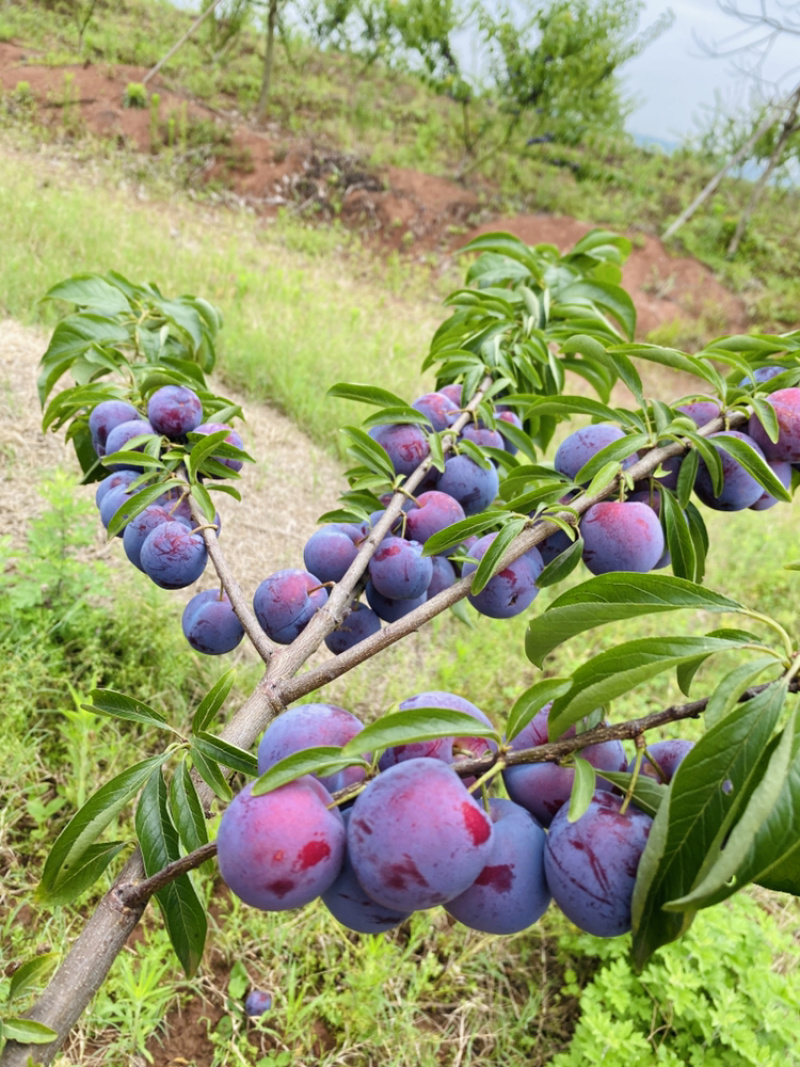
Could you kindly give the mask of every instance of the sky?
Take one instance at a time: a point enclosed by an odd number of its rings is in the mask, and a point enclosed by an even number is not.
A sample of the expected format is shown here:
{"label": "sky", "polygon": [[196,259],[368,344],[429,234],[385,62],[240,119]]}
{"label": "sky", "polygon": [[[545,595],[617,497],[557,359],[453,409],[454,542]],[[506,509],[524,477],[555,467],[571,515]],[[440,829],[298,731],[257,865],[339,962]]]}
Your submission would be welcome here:
{"label": "sky", "polygon": [[[733,58],[710,58],[705,56],[693,36],[693,32],[710,44],[742,31],[742,23],[720,11],[715,0],[648,0],[640,24],[642,28],[654,22],[668,7],[676,15],[672,26],[621,70],[626,90],[640,102],[626,124],[631,132],[677,142],[700,128],[693,120],[703,116],[703,104],[713,108],[715,89],[721,93],[725,103],[747,105],[749,82],[735,67]],[[783,81],[781,87],[785,96],[800,79],[800,37],[788,35],[773,48],[769,70],[776,76],[795,72],[793,81]],[[742,9],[757,10],[756,0],[739,0]]]}

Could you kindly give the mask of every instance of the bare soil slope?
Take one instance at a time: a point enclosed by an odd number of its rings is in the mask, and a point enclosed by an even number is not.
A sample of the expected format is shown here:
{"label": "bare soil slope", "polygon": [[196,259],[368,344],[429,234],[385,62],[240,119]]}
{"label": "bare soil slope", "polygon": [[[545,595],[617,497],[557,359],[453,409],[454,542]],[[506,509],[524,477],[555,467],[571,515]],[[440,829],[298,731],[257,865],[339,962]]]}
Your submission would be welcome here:
{"label": "bare soil slope", "polygon": [[[57,67],[44,65],[38,55],[16,42],[0,42],[0,87],[6,93],[27,82],[38,121],[60,137],[86,132],[143,153],[164,149],[163,137],[171,116],[175,124],[206,125],[208,142],[191,150],[191,182],[199,187],[211,183],[270,218],[282,208],[323,221],[335,215],[376,248],[412,256],[433,252],[447,255],[480,232],[509,230],[530,243],[552,243],[565,250],[593,226],[593,222],[541,214],[501,218],[482,205],[476,191],[444,178],[396,167],[374,168],[365,161],[305,138],[289,137],[282,130],[254,128],[233,111],[223,113],[173,90],[157,76],[148,87],[159,94],[160,140],[153,146],[150,110],[122,106],[126,87],[143,79],[147,70],[128,66],[92,65]],[[639,336],[676,319],[691,321],[704,316],[719,324],[719,332],[743,330],[747,322],[743,303],[719,283],[710,270],[690,257],[672,257],[657,238],[633,233],[634,247],[624,277],[639,312]]]}

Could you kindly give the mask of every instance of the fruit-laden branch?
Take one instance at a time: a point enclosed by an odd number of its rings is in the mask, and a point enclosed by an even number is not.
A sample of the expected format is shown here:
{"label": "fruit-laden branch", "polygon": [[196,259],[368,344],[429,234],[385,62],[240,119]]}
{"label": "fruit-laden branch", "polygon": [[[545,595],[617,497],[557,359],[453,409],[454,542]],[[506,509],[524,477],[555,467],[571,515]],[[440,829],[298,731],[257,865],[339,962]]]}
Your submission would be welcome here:
{"label": "fruit-laden branch", "polygon": [[[531,748],[487,754],[477,758],[460,760],[452,767],[461,778],[480,777],[498,766],[506,767],[559,761],[585,748],[615,740],[640,740],[647,732],[674,722],[700,717],[706,709],[710,698],[706,697],[655,712],[624,723],[598,726],[572,737]],[[153,895],[180,876],[200,866],[215,855],[217,850],[216,842],[209,842],[178,860],[174,861],[152,876],[137,882],[118,883],[113,891],[121,907],[133,909],[143,906]],[[748,688],[738,699],[738,703],[745,703],[779,682],[779,679]],[[340,802],[352,799],[364,788],[364,781],[334,792],[333,799]],[[794,676],[788,684],[789,692],[797,693],[800,689],[800,680]]]}
{"label": "fruit-laden branch", "polygon": [[[294,643],[270,654],[264,678],[219,735],[223,740],[249,750],[274,716],[299,697],[315,690],[417,629],[452,604],[468,595],[473,578],[464,578],[400,620],[330,662],[294,678],[348,610],[357,585],[376,546],[400,513],[406,494],[399,490],[346,574],[333,590],[326,609],[318,611]],[[51,1027],[59,1036],[49,1045],[36,1047],[37,1062],[49,1064],[103,981],[114,960],[141,917],[144,905],[126,909],[117,898],[121,884],[140,883],[146,876],[138,847],[111,889],[101,901],[28,1017]],[[687,450],[688,443],[679,442],[651,450],[625,473],[635,480],[650,475],[664,460]],[[539,522],[516,538],[501,561],[503,567],[558,529],[551,522]],[[0,1056],[0,1067],[26,1067],[31,1047],[10,1040]],[[621,481],[617,479],[594,497],[578,497],[569,506],[580,515],[595,502],[617,493]],[[711,421],[698,432],[705,435],[746,422],[748,414],[741,412]],[[413,492],[431,465],[427,458],[404,484],[406,492]],[[461,418],[466,423],[488,387],[488,377]],[[213,796],[205,785],[199,790],[201,802],[207,808]]]}

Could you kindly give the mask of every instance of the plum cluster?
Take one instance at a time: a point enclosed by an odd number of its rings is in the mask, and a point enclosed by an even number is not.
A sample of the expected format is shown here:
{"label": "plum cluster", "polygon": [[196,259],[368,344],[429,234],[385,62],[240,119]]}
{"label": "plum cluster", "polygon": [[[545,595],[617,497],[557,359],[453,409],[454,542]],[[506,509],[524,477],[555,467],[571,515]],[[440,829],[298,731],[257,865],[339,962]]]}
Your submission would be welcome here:
{"label": "plum cluster", "polygon": [[[443,473],[431,469],[417,497],[409,498],[389,534],[378,545],[370,561],[362,600],[355,601],[347,618],[325,639],[327,647],[337,655],[379,631],[382,622],[395,622],[455,582],[458,577],[473,572],[496,535],[489,534],[479,540],[474,538],[444,555],[423,556],[424,543],[436,533],[487,508],[495,499],[500,485],[496,465],[489,460],[484,467],[464,453],[447,458]],[[327,602],[327,587],[342,580],[367,537],[385,512],[378,508],[364,522],[325,524],[310,537],[303,550],[304,569],[285,569],[264,579],[256,591],[253,604],[258,621],[271,640],[288,645],[300,634],[315,612]],[[479,612],[493,618],[509,618],[525,610],[539,592],[536,581],[545,564],[535,548],[494,576],[479,594],[469,599]],[[386,451],[397,474],[410,475],[429,454],[428,434],[416,424],[382,424],[369,433]],[[449,429],[460,415],[460,384],[418,397],[411,406],[425,416],[433,432]],[[482,446],[513,451],[513,446],[497,431],[476,423],[465,426],[460,437]],[[521,422],[513,412],[500,410],[497,419],[520,428]],[[470,557],[462,566],[455,557],[466,550]]]}
{"label": "plum cluster", "polygon": [[[666,547],[660,518],[661,504],[660,487],[675,491],[684,457],[678,456],[664,463],[664,473],[652,479],[649,488],[637,487],[622,500],[605,500],[591,506],[580,518],[579,531],[583,541],[582,561],[594,575],[616,571],[648,572],[668,565],[670,558]],[[787,388],[773,393],[765,400],[774,410],[779,430],[777,443],[771,440],[756,415],[751,416],[747,433],[728,429],[724,434],[747,445],[764,460],[787,489],[791,487],[793,465],[800,463],[800,388]],[[693,486],[695,494],[702,503],[716,511],[767,510],[779,502],[728,451],[714,440],[719,434],[711,433],[708,438],[718,453],[722,469],[722,484],[717,493],[705,461],[700,458]],[[625,436],[615,424],[597,423],[572,433],[559,446],[554,461],[556,471],[573,481],[582,467],[602,449]],[[721,410],[714,401],[697,401],[677,408],[700,428],[720,416]],[[571,544],[567,533],[557,532],[540,545],[541,556],[547,564]],[[623,470],[639,458],[634,454],[623,462]],[[756,370],[756,381],[769,380],[770,375],[760,375]],[[776,368],[762,368],[776,373]]]}
{"label": "plum cluster", "polygon": [[[95,499],[105,528],[118,513],[125,515],[125,505],[141,488],[140,480],[145,468],[136,463],[134,453],[145,447],[135,439],[158,434],[163,440],[163,448],[186,442],[188,433],[208,434],[228,430],[226,441],[240,449],[243,443],[239,435],[227,425],[203,421],[203,405],[197,394],[186,386],[166,385],[154,392],[148,400],[146,418],[130,403],[120,400],[105,400],[94,407],[88,419],[93,447],[99,459],[121,454],[119,462],[105,463],[111,472],[98,484]],[[160,587],[169,590],[185,588],[201,578],[207,563],[207,548],[191,516],[188,492],[170,488],[127,522],[119,534],[128,560]],[[245,634],[225,592],[211,590],[193,596],[183,614],[182,629],[193,649],[208,654],[220,654],[235,649]],[[220,456],[217,461],[232,470],[239,471],[242,461]],[[219,532],[219,515],[213,524]]]}
{"label": "plum cluster", "polygon": [[[360,764],[327,776],[308,775],[256,797],[249,783],[233,800],[221,817],[217,840],[219,867],[227,886],[246,903],[263,910],[280,911],[302,906],[319,897],[338,922],[359,933],[377,933],[401,924],[412,912],[441,905],[460,923],[483,932],[506,935],[526,929],[541,917],[552,899],[577,926],[599,936],[616,936],[631,928],[631,900],[638,862],[647,840],[652,819],[601,783],[582,818],[570,823],[567,816],[574,771],[549,763],[508,766],[502,776],[510,799],[492,797],[481,805],[468,790],[472,781],[457,774],[458,762],[493,750],[493,742],[474,737],[449,737],[388,748],[377,760],[380,770],[342,810],[331,803],[331,793],[362,782],[365,771]],[[288,710],[271,724],[258,746],[258,768],[261,775],[282,759],[313,745],[343,746],[364,728],[356,716],[332,704],[306,704]],[[490,721],[473,703],[455,694],[431,690],[402,701],[400,709],[444,708],[462,711],[483,724]],[[581,754],[598,768],[625,771],[628,761],[619,741],[585,748]],[[648,773],[666,780],[686,753],[669,742],[654,747]],[[510,745],[512,751],[547,742],[547,707]]]}

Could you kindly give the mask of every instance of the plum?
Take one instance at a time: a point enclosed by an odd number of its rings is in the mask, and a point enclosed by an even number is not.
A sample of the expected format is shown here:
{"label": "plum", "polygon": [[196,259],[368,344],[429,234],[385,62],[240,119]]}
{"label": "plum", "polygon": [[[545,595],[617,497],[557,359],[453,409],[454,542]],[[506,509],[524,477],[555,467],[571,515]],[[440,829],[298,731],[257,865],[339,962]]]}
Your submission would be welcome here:
{"label": "plum", "polygon": [[[574,779],[574,768],[550,761],[541,763],[519,764],[505,768],[502,775],[509,797],[532,814],[542,826],[548,827],[556,814],[570,800]],[[621,742],[615,740],[588,746],[578,754],[597,769],[620,772],[626,769],[627,759]],[[511,742],[512,752],[535,748],[548,742],[548,721],[551,704],[546,704]],[[573,738],[576,732],[574,724],[559,739]],[[611,790],[613,786],[598,779],[597,786],[598,790]]]}
{"label": "plum", "polygon": [[[110,456],[117,452],[128,449],[128,442],[141,435],[154,433],[152,425],[146,420],[138,417],[128,421],[120,423],[113,427],[108,434],[106,441],[106,455]],[[107,468],[112,471],[128,470],[141,471],[142,467],[126,461],[112,464],[106,464]],[[142,451],[144,446],[140,445],[134,451]]]}
{"label": "plum", "polygon": [[469,423],[462,431],[462,437],[482,447],[484,446],[491,447],[504,451],[505,449],[505,440],[499,431],[485,426],[483,424]]}
{"label": "plum", "polygon": [[313,534],[306,543],[303,552],[303,557],[306,570],[318,576],[322,582],[338,582],[342,579],[358,553],[358,546],[363,537],[363,530],[354,524],[340,523],[325,524]]}
{"label": "plum", "polygon": [[623,798],[603,790],[594,793],[588,808],[577,821],[569,822],[567,805],[557,813],[550,827],[545,850],[545,874],[554,901],[566,916],[582,930],[599,937],[614,937],[625,933],[631,929],[631,903],[638,866],[652,826],[652,819],[632,805],[622,814]]}
{"label": "plum", "polygon": [[[454,736],[394,746],[384,752],[379,762],[381,770],[412,759],[421,758],[437,759],[449,764],[457,763],[461,759],[477,758],[491,751],[496,751],[496,744],[489,739],[464,736]],[[401,712],[424,708],[436,708],[459,711],[469,715],[487,726],[492,726],[491,721],[482,710],[465,698],[451,692],[435,690],[423,692],[402,701],[399,706]],[[465,784],[469,785],[475,779],[465,779]]]}
{"label": "plum", "polygon": [[[119,509],[131,496],[126,485],[122,484],[112,489],[106,493],[101,501],[99,510],[102,523],[107,529],[110,522]],[[124,529],[117,531],[117,537],[123,537]]]}
{"label": "plum", "polygon": [[182,617],[182,627],[184,635],[193,649],[205,655],[220,655],[231,651],[237,647],[243,638],[244,630],[234,611],[226,593],[217,589],[197,593],[187,604]]}
{"label": "plum", "polygon": [[[702,502],[715,510],[726,511],[736,511],[745,509],[757,502],[764,492],[763,487],[720,445],[714,444],[722,462],[723,482],[720,494],[716,496],[706,463],[700,458],[694,486],[695,493]],[[727,436],[734,437],[747,444],[763,459],[764,455],[755,439],[739,431],[729,430]],[[712,442],[719,434],[711,434],[708,439]]]}
{"label": "plum", "polygon": [[155,504],[147,507],[126,525],[123,534],[123,546],[127,557],[132,564],[140,570],[143,570],[140,559],[142,545],[151,531],[161,524],[172,521],[181,522],[187,529],[192,530],[190,521],[183,519],[175,519],[171,513],[164,507]]}
{"label": "plum", "polygon": [[221,877],[234,894],[247,904],[264,911],[281,911],[303,906],[322,895],[338,877],[344,859],[346,835],[343,819],[337,808],[329,808],[330,793],[311,776],[305,776],[262,796],[252,796],[252,782],[235,796],[222,815],[217,836],[217,856]]}
{"label": "plum", "polygon": [[[385,907],[370,898],[361,886],[355,874],[349,854],[346,849],[343,866],[337,879],[322,896],[322,901],[334,917],[343,925],[349,929],[360,933],[379,933],[396,927],[410,916],[411,912],[404,912]],[[346,827],[352,813],[352,809],[341,812]]]}
{"label": "plum", "polygon": [[800,463],[800,388],[793,387],[775,391],[766,398],[766,402],[773,408],[777,419],[779,434],[777,442],[771,442],[755,413],[751,418],[748,427],[749,434],[761,449],[768,460],[784,461],[790,463]]}
{"label": "plum", "polygon": [[348,850],[356,878],[369,897],[385,907],[404,912],[428,908],[445,902],[465,891],[476,879],[488,861],[491,852],[493,832],[491,820],[450,767],[436,759],[412,759],[387,769],[370,782],[355,800],[347,830]]}
{"label": "plum", "polygon": [[245,1014],[249,1017],[257,1017],[262,1015],[268,1011],[272,1006],[272,996],[267,992],[257,989],[250,989],[245,997],[243,1004]]}
{"label": "plum", "polygon": [[410,475],[429,454],[430,450],[426,435],[423,430],[412,424],[383,424],[369,430],[369,435],[385,449],[397,474]]}
{"label": "plum", "polygon": [[596,575],[617,571],[645,573],[654,569],[664,553],[665,541],[659,520],[652,508],[642,502],[605,500],[591,506],[583,515],[580,524],[580,531],[584,540],[583,559],[588,569]]}
{"label": "plum", "polygon": [[406,519],[405,535],[408,539],[424,544],[430,537],[465,518],[465,513],[460,503],[450,495],[440,490],[432,490],[420,494],[407,512]]}
{"label": "plum", "polygon": [[448,588],[454,584],[457,576],[454,568],[451,562],[445,556],[437,555],[430,557],[433,569],[433,574],[426,593],[426,599],[431,599],[440,592]]}
{"label": "plum", "polygon": [[459,383],[452,383],[439,388],[437,391],[453,402],[461,408],[463,396],[463,386]]}
{"label": "plum", "polygon": [[173,520],[159,524],[150,531],[141,546],[139,557],[140,568],[160,587],[167,589],[183,588],[190,585],[202,575],[207,561],[207,550],[202,537],[189,529],[185,523],[178,520]]}
{"label": "plum", "polygon": [[[573,481],[583,466],[601,450],[612,443],[623,439],[626,434],[614,423],[597,423],[577,430],[570,434],[558,447],[554,459],[554,464],[556,471]],[[623,460],[623,469],[630,466],[638,459],[635,454]]]}
{"label": "plum", "polygon": [[379,631],[380,627],[380,616],[370,607],[355,601],[350,612],[333,632],[327,635],[324,640],[327,648],[336,655],[343,653]]}
{"label": "plum", "polygon": [[[660,782],[669,783],[683,759],[694,746],[694,742],[686,739],[669,739],[648,744],[645,756],[641,764],[641,773]],[[628,771],[632,773],[636,760],[634,756],[626,767]]]}
{"label": "plum", "polygon": [[280,644],[289,644],[296,639],[316,612],[327,602],[328,594],[316,576],[304,570],[288,568],[277,572],[263,580],[256,590],[253,600],[254,611],[260,625],[271,639]]}
{"label": "plum", "polygon": [[203,418],[202,401],[192,389],[179,385],[166,385],[155,391],[148,401],[147,410],[148,419],[156,432],[171,438],[179,438],[201,425]]}
{"label": "plum", "polygon": [[[792,481],[792,465],[784,461],[768,460],[768,464],[787,490],[791,489]],[[750,510],[760,511],[767,510],[779,503],[777,498],[766,490],[763,490],[762,494],[754,504],[750,505]]]}
{"label": "plum", "polygon": [[412,402],[411,407],[424,415],[429,421],[433,431],[440,432],[450,427],[457,419],[460,413],[458,405],[445,395],[439,392],[423,394]]}
{"label": "plum", "polygon": [[389,623],[395,622],[426,602],[428,598],[427,591],[416,598],[394,599],[384,596],[376,590],[372,582],[368,581],[365,588],[365,595],[370,607],[382,621]]}
{"label": "plum", "polygon": [[454,498],[459,502],[466,516],[475,515],[485,510],[495,499],[499,490],[499,476],[493,464],[485,468],[478,465],[469,456],[461,454],[449,457],[445,461],[445,469],[438,479],[437,490]]}
{"label": "plum", "polygon": [[[311,703],[292,707],[273,720],[260,741],[257,754],[259,775],[263,774],[276,763],[290,755],[310,747],[323,746],[343,746],[363,729],[363,723],[355,716],[337,705],[322,703]],[[363,779],[364,773],[362,768],[355,766],[327,776],[313,776],[331,793]]]}
{"label": "plum", "polygon": [[[479,594],[469,594],[468,600],[481,614],[497,619],[514,617],[527,609],[539,592],[536,580],[543,569],[545,563],[535,547],[494,575]],[[492,533],[479,539],[470,550],[470,555],[480,561],[497,534]],[[462,569],[462,576],[467,576],[477,569],[478,563],[466,562]]]}
{"label": "plum", "polygon": [[140,413],[133,405],[126,401],[111,399],[98,403],[89,416],[88,423],[93,447],[97,455],[101,457],[105,455],[107,438],[112,429],[124,422],[141,419]]}
{"label": "plum", "polygon": [[393,600],[414,599],[424,595],[432,578],[433,568],[430,558],[422,556],[422,545],[417,542],[391,535],[381,542],[369,563],[369,577],[375,590],[383,596]]}
{"label": "plum", "polygon": [[696,400],[683,405],[679,405],[676,410],[691,419],[699,429],[714,419],[721,417],[721,410],[719,406],[715,401],[705,400]]}
{"label": "plum", "polygon": [[550,903],[551,895],[544,875],[544,853],[546,834],[533,817],[521,807],[508,800],[493,798],[489,801],[494,833],[491,852],[486,864],[472,885],[445,905],[446,911],[464,925],[490,934],[512,934],[526,929],[541,918]]}
{"label": "plum", "polygon": [[95,501],[96,505],[99,509],[105,496],[113,489],[120,487],[126,488],[139,477],[139,473],[132,470],[121,470],[108,475],[97,484],[95,496]]}

